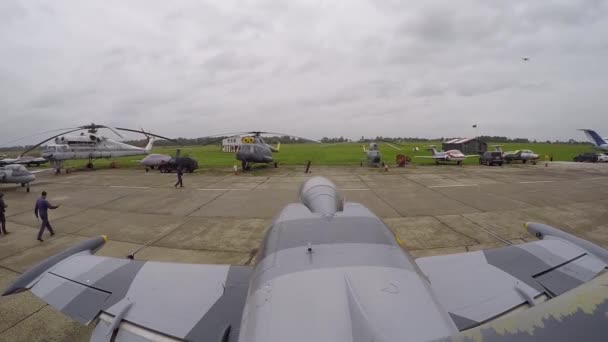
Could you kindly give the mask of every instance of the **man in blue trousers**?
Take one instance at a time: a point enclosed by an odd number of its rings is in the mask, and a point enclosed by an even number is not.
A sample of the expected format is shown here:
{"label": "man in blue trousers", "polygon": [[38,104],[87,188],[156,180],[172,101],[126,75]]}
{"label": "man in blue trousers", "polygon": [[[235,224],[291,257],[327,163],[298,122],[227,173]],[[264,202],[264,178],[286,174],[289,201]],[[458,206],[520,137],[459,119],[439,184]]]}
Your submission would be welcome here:
{"label": "man in blue trousers", "polygon": [[36,218],[41,220],[41,223],[37,238],[38,241],[43,242],[42,237],[44,231],[46,227],[49,231],[52,237],[55,233],[48,219],[48,209],[58,209],[59,205],[55,206],[51,205],[46,199],[47,194],[46,191],[43,191],[40,198],[36,202],[34,211]]}

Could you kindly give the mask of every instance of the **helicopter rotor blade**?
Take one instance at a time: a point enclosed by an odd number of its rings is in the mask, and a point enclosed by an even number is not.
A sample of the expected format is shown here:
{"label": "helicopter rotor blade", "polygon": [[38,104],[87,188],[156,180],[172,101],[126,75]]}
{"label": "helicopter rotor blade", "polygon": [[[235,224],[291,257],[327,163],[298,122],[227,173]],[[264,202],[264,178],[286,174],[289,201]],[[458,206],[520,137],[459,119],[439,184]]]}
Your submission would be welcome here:
{"label": "helicopter rotor blade", "polygon": [[103,127],[106,128],[110,130],[115,134],[122,139],[124,139],[124,137],[120,134],[115,129],[111,127]]}
{"label": "helicopter rotor blade", "polygon": [[[159,135],[148,132],[147,133],[143,133],[145,135],[153,136],[159,138],[170,141],[178,143],[178,141],[174,139],[169,138]],[[132,129],[116,127],[117,130],[132,132],[142,134],[142,133],[142,131]]]}
{"label": "helicopter rotor blade", "polygon": [[47,139],[46,139],[39,143],[31,147],[22,153],[19,157],[23,157],[26,154],[43,144],[53,139],[62,135],[71,133],[77,131],[81,130],[83,128],[76,128],[53,136]]}
{"label": "helicopter rotor blade", "polygon": [[4,146],[17,141],[28,138],[37,136],[48,133],[62,131],[70,130],[71,129],[76,129],[74,128],[61,128],[63,129],[58,129],[50,130],[33,134],[31,135],[24,136],[13,140],[2,143],[0,146]]}
{"label": "helicopter rotor blade", "polygon": [[251,132],[248,132],[246,133],[258,135],[265,134],[281,136],[287,136],[292,137],[303,140],[317,143],[321,143],[320,141],[312,139],[302,137],[293,135],[291,134],[276,132],[275,132],[255,131]]}

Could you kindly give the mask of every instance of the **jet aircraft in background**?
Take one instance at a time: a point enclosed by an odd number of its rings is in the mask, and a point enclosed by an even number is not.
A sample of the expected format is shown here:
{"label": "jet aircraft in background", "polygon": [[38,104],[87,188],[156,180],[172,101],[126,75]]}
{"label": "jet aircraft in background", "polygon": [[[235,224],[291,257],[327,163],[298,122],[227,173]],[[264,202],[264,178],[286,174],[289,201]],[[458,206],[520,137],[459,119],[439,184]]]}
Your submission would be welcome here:
{"label": "jet aircraft in background", "polygon": [[602,150],[607,151],[608,151],[608,138],[603,138],[595,131],[591,129],[579,129],[579,130],[584,132],[588,139],[593,145]]}
{"label": "jet aircraft in background", "polygon": [[16,158],[8,158],[0,159],[0,166],[3,166],[13,164],[17,164],[30,166],[39,166],[48,162],[49,161],[44,158],[40,157],[23,156]]}
{"label": "jet aircraft in background", "polygon": [[420,158],[432,158],[435,160],[436,164],[440,164],[440,162],[456,162],[457,165],[461,165],[461,164],[466,158],[473,157],[480,157],[477,154],[473,155],[466,155],[462,153],[462,152],[458,150],[438,151],[434,145],[432,145],[427,150],[431,152],[433,156],[414,156]]}
{"label": "jet aircraft in background", "polygon": [[534,166],[537,162],[540,156],[531,150],[521,150],[509,151],[503,152],[501,145],[494,145],[496,152],[501,152],[504,160],[508,163],[512,163],[515,161],[520,161],[524,164],[530,161]]}
{"label": "jet aircraft in background", "polygon": [[97,323],[91,337],[92,342],[197,341],[249,342],[310,341],[471,341],[478,338],[484,341],[571,341],[574,335],[581,341],[604,341],[608,333],[608,273],[608,250],[547,225],[532,223],[526,225],[529,232],[542,240],[491,249],[413,259],[386,225],[364,205],[344,201],[333,183],[323,177],[313,177],[301,185],[299,203],[288,204],[271,224],[259,249],[256,266],[207,265],[158,262],[93,255],[107,240],[105,235],[85,240],[43,261],[19,276],[4,292],[4,296],[28,290],[64,314],[83,324]]}

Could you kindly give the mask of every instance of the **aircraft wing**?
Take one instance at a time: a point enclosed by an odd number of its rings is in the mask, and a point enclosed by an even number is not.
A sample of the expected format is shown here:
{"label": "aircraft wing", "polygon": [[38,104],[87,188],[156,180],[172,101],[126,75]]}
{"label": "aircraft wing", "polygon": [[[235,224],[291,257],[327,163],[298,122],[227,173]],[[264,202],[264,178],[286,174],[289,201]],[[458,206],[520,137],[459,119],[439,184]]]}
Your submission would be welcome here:
{"label": "aircraft wing", "polygon": [[605,313],[608,312],[608,274],[603,274],[574,290],[566,293],[559,297],[524,311],[509,315],[472,329],[457,334],[452,336],[440,339],[434,342],[469,342],[480,341],[491,342],[506,341],[539,342],[604,341],[608,335],[608,319]]}
{"label": "aircraft wing", "polygon": [[200,341],[230,341],[237,337],[252,268],[244,266],[187,264],[144,261],[96,256],[92,254],[105,243],[105,237],[100,236],[82,242],[45,260],[19,277],[2,295],[8,295],[28,290],[61,312],[80,323],[87,324],[100,317],[90,341],[127,341],[193,340]]}
{"label": "aircraft wing", "polygon": [[433,156],[413,156],[416,158],[431,158],[435,159],[439,157]]}
{"label": "aircraft wing", "polygon": [[465,158],[476,157],[480,157],[480,155],[478,154],[474,154],[476,155],[465,155]]}
{"label": "aircraft wing", "polygon": [[[446,308],[456,325],[461,331],[482,325],[513,311],[527,307],[534,306],[544,301],[553,302],[562,295],[596,278],[607,266],[608,255],[602,248],[552,227],[539,224],[532,223],[527,225],[529,231],[544,239],[538,241],[481,251],[450,255],[419,258],[415,261],[428,279],[440,303]],[[602,300],[608,308],[608,297],[604,296]]]}

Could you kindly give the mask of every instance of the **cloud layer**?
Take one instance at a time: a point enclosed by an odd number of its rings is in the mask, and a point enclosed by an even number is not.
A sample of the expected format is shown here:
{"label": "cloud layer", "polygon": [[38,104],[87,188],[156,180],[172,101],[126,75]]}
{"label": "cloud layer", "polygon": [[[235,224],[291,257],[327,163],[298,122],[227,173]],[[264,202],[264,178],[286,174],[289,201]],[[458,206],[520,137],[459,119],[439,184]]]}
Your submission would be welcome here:
{"label": "cloud layer", "polygon": [[193,137],[243,130],[283,131],[313,138],[325,136],[473,136],[472,124],[479,124],[479,134],[517,136],[541,139],[584,139],[574,128],[593,127],[608,135],[607,94],[608,86],[608,3],[597,0],[534,2],[515,0],[412,1],[380,0],[285,1],[281,0],[231,1],[158,1],[146,0],[90,2],[73,1],[1,1],[0,8],[0,142],[36,132],[93,122],[124,127],[143,127],[163,135]]}

